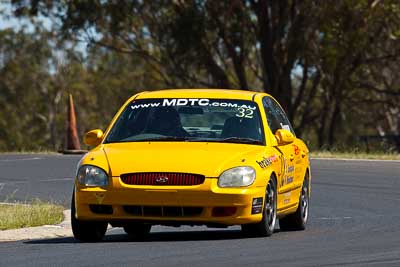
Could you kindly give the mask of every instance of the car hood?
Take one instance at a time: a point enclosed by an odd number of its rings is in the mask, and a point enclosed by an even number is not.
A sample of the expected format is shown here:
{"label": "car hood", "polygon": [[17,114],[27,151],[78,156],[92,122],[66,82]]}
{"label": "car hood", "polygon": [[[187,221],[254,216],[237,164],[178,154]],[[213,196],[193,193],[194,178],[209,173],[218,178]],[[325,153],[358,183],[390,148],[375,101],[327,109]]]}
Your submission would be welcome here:
{"label": "car hood", "polygon": [[245,166],[254,165],[256,157],[260,157],[265,149],[263,146],[243,144],[221,143],[185,142],[137,142],[133,143],[122,143],[104,144],[103,149],[109,163],[111,175],[115,177],[125,173],[142,172],[174,172],[204,174],[207,177],[218,177],[224,170],[238,166]]}

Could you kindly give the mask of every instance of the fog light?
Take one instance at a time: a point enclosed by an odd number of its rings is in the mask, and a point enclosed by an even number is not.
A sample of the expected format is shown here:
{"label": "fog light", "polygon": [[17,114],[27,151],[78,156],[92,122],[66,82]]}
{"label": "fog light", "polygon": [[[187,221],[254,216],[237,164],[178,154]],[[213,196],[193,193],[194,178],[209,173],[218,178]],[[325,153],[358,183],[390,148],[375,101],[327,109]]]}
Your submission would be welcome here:
{"label": "fog light", "polygon": [[106,205],[90,204],[89,207],[92,212],[96,214],[113,214],[113,209],[111,205]]}
{"label": "fog light", "polygon": [[235,214],[237,209],[236,207],[214,207],[212,211],[212,216],[217,217],[231,216]]}

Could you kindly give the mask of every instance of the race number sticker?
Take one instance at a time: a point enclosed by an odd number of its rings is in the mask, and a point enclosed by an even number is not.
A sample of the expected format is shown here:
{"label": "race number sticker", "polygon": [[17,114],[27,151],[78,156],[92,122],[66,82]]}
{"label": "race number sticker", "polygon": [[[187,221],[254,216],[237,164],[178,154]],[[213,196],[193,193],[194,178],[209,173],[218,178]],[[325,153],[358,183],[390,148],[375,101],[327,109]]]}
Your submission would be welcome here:
{"label": "race number sticker", "polygon": [[250,108],[248,108],[240,107],[239,109],[238,107],[238,112],[236,113],[236,117],[243,118],[253,118],[254,110]]}

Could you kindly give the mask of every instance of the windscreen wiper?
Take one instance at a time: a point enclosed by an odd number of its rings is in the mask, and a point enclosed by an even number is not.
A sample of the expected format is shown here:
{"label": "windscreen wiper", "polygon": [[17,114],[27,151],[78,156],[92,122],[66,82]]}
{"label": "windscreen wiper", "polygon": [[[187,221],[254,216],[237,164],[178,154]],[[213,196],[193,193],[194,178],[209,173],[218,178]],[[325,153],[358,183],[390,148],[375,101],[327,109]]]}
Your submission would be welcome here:
{"label": "windscreen wiper", "polygon": [[229,138],[220,139],[219,141],[233,143],[238,143],[255,144],[263,144],[263,142],[262,141],[250,138],[233,137],[229,137]]}

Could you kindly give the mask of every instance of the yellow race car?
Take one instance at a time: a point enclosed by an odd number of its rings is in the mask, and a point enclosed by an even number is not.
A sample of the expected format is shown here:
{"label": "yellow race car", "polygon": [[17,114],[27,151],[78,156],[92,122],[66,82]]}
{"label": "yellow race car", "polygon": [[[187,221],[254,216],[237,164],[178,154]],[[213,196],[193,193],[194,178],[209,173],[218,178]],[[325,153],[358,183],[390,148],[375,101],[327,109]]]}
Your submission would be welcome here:
{"label": "yellow race car", "polygon": [[305,144],[296,137],[292,127],[280,105],[268,94],[250,91],[205,89],[180,89],[138,93],[130,98],[117,113],[104,133],[100,130],[92,130],[85,135],[84,140],[87,145],[95,147],[79,161],[77,170],[71,208],[71,224],[75,238],[82,241],[98,241],[104,237],[108,224],[122,228],[133,238],[143,238],[149,233],[152,225],[178,226],[183,225],[204,225],[212,227],[224,227],[232,225],[241,225],[243,232],[251,236],[271,236],[278,218],[281,230],[304,230],[308,218],[311,180],[309,152]]}

